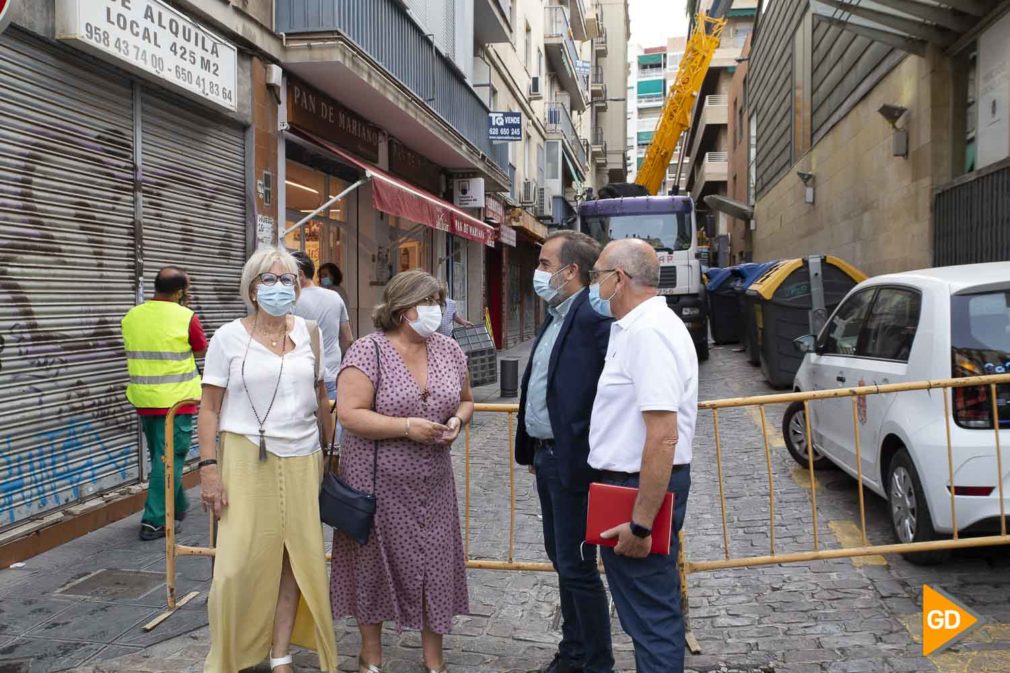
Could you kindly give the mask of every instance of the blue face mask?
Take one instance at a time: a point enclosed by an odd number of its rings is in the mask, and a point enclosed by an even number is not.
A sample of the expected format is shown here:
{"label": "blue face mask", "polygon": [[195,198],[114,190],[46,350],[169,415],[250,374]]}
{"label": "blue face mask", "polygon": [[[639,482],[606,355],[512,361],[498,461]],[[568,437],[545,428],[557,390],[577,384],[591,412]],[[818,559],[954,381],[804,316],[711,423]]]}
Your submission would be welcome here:
{"label": "blue face mask", "polygon": [[596,312],[605,317],[614,317],[610,305],[610,299],[604,299],[600,297],[600,284],[596,283],[589,286],[589,294],[588,298],[591,306]]}
{"label": "blue face mask", "polygon": [[320,284],[324,287],[329,288],[333,286],[333,282],[332,278],[328,276],[321,277]]}
{"label": "blue face mask", "polygon": [[271,286],[260,284],[257,288],[257,305],[268,314],[277,317],[284,316],[290,312],[296,302],[296,294],[293,286],[285,286],[279,282]]}

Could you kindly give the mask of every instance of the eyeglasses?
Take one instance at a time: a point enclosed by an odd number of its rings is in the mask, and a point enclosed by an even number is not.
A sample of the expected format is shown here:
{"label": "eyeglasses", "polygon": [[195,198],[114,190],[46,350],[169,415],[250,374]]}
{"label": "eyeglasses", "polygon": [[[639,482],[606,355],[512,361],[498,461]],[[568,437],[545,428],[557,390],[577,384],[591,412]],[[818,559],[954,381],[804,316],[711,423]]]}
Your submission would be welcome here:
{"label": "eyeglasses", "polygon": [[618,269],[614,268],[608,269],[594,269],[590,270],[589,274],[589,278],[590,284],[595,284],[601,281],[601,277],[605,276],[618,271]]}
{"label": "eyeglasses", "polygon": [[259,279],[262,284],[268,286],[273,286],[279,281],[283,286],[290,287],[294,286],[297,282],[298,278],[296,274],[290,273],[286,273],[278,275],[271,272],[268,272],[260,274]]}

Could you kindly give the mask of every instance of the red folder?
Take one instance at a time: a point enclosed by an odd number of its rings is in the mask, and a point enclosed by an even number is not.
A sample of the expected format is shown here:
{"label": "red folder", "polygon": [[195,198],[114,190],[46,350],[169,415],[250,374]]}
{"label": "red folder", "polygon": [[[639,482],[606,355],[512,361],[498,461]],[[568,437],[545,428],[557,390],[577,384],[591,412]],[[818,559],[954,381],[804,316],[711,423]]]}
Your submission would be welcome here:
{"label": "red folder", "polygon": [[[595,545],[615,547],[618,541],[616,537],[607,539],[601,537],[604,532],[631,520],[638,489],[600,483],[591,483],[589,489],[586,534],[586,542]],[[670,551],[673,515],[673,493],[667,492],[653,523],[651,539],[652,545],[650,553],[668,555]]]}

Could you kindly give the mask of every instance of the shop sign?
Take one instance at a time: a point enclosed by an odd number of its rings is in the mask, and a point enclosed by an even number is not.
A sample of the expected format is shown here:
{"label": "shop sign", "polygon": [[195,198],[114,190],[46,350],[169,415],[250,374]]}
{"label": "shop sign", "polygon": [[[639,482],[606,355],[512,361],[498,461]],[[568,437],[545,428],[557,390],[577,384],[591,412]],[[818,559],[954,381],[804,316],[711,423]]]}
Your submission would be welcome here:
{"label": "shop sign", "polygon": [[261,247],[274,245],[278,234],[275,220],[268,215],[258,214],[256,224],[256,233],[257,247]]}
{"label": "shop sign", "polygon": [[523,139],[522,130],[522,114],[519,112],[489,112],[489,120],[488,135],[490,140],[495,141],[520,141]]}
{"label": "shop sign", "polygon": [[287,87],[288,91],[288,123],[308,131],[349,150],[363,158],[373,162],[378,162],[378,148],[382,133],[379,128],[332,99],[297,81],[289,79]]}
{"label": "shop sign", "polygon": [[15,0],[0,0],[0,33],[2,33],[9,23],[11,15],[10,9]]}
{"label": "shop sign", "polygon": [[500,198],[492,194],[487,194],[485,198],[484,213],[484,219],[495,224],[502,224],[504,221],[504,205]]}
{"label": "shop sign", "polygon": [[211,102],[229,111],[236,111],[237,51],[235,46],[212,33],[161,0],[56,0],[56,37],[140,73],[155,78],[202,100]]}
{"label": "shop sign", "polygon": [[454,179],[454,204],[459,207],[476,208],[484,207],[485,203],[484,178],[479,177],[473,177],[469,178],[458,178]]}
{"label": "shop sign", "polygon": [[436,195],[441,195],[442,190],[441,181],[441,167],[394,139],[390,139],[388,144],[389,150],[389,168],[390,172],[406,179],[412,183]]}
{"label": "shop sign", "polygon": [[516,237],[516,233],[515,229],[505,224],[501,224],[498,230],[498,240],[503,244],[514,248],[517,244]]}

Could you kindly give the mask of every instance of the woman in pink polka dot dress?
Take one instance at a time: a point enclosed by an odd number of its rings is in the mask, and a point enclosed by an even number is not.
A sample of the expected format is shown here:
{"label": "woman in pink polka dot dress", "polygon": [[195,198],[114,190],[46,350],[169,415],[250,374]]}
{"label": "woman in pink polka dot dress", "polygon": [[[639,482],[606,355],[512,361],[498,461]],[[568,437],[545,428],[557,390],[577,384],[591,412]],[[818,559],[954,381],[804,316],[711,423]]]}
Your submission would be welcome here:
{"label": "woman in pink polka dot dress", "polygon": [[336,619],[353,615],[363,638],[358,668],[363,673],[381,672],[381,623],[394,621],[399,629],[421,630],[425,670],[437,673],[445,670],[442,655],[442,636],[450,630],[454,616],[469,612],[465,564],[450,452],[451,445],[474,411],[465,355],[455,340],[435,332],[441,321],[439,282],[423,271],[409,271],[396,275],[385,288],[383,302],[372,315],[378,331],[357,341],[344,356],[338,380],[338,416],[345,429],[341,473],[353,488],[372,492],[374,446],[378,452],[375,489],[377,504],[374,526],[365,546],[338,531],[334,533],[330,598]]}

